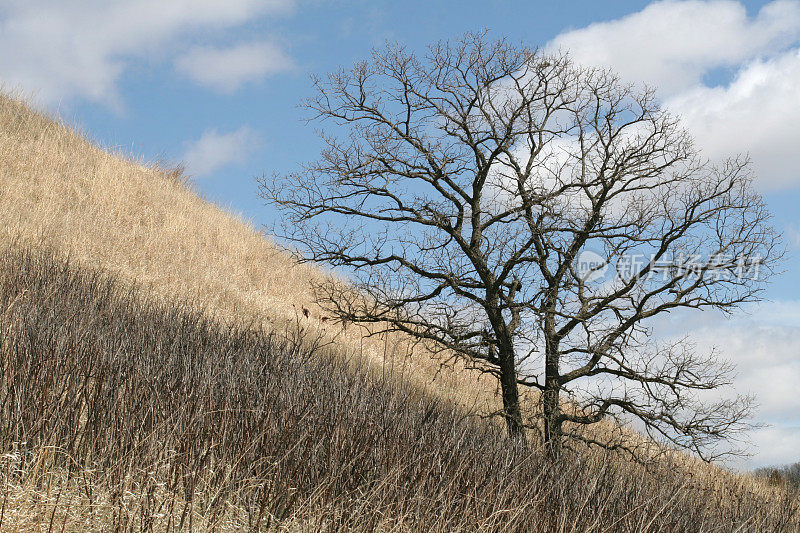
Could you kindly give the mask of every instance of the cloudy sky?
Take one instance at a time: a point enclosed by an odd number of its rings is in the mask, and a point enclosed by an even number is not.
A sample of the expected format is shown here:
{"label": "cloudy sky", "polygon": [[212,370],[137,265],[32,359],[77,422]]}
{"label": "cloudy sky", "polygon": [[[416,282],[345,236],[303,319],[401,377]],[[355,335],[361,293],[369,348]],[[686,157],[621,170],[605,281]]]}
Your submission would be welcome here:
{"label": "cloudy sky", "polygon": [[757,420],[767,425],[751,433],[755,456],[740,467],[800,461],[800,0],[761,2],[714,1],[516,2],[488,0],[460,2],[457,7],[446,2],[343,2],[271,0],[0,0],[0,81],[5,89],[22,89],[42,106],[60,113],[105,146],[148,159],[164,158],[186,163],[200,190],[209,198],[261,223],[275,216],[256,199],[253,176],[293,169],[297,163],[315,156],[320,146],[296,104],[310,91],[309,73],[321,74],[363,58],[371,47],[391,39],[418,50],[434,41],[481,29],[546,48],[567,50],[581,63],[611,66],[627,79],[656,86],[665,105],[681,115],[707,156],[714,158],[742,152],[751,155],[761,189],[790,248],[785,273],[770,286],[769,300],[731,321],[709,314],[674,319],[669,327],[691,332],[701,346],[716,346],[740,368],[736,389],[757,394],[761,406]]}

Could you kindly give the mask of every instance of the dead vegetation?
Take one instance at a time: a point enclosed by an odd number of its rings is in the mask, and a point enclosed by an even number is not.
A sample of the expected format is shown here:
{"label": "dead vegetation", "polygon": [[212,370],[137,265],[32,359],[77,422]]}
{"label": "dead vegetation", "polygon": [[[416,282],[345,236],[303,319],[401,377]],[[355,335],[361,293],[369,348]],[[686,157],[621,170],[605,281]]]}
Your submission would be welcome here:
{"label": "dead vegetation", "polygon": [[784,493],[753,492],[734,482],[722,483],[717,490],[686,475],[680,467],[663,462],[649,470],[610,453],[567,454],[556,464],[537,448],[510,447],[502,431],[392,375],[381,381],[355,361],[331,356],[332,346],[318,345],[319,338],[284,337],[258,330],[223,325],[185,304],[163,306],[138,290],[122,290],[104,273],[77,269],[48,253],[5,250],[0,257],[0,298],[3,364],[0,388],[3,497],[2,528],[56,530],[114,529],[131,531],[205,529],[223,530],[498,531],[728,531],[732,530],[791,531],[797,527],[797,502]]}

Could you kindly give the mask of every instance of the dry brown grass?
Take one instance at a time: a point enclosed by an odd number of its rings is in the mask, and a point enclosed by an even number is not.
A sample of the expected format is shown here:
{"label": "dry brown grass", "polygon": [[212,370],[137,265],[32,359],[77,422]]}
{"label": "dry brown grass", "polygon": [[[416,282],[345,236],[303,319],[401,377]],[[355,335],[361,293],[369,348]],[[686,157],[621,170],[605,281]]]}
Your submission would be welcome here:
{"label": "dry brown grass", "polygon": [[181,296],[204,303],[214,314],[239,321],[251,320],[280,322],[292,314],[292,304],[309,306],[308,281],[320,273],[309,268],[299,268],[245,222],[201,199],[178,180],[166,178],[160,169],[104,151],[64,125],[36,112],[13,97],[1,96],[0,101],[0,210],[3,222],[0,238],[5,243],[19,239],[25,244],[46,245],[62,251],[83,264],[101,265],[124,279],[137,280],[155,293],[165,297]]}
{"label": "dry brown grass", "polygon": [[[79,265],[102,268],[124,282],[139,284],[162,301],[191,300],[222,321],[234,324],[253,324],[273,329],[283,329],[299,320],[304,328],[323,330],[347,351],[362,353],[372,360],[375,370],[381,370],[386,357],[391,368],[413,379],[420,386],[439,396],[484,412],[497,404],[493,384],[459,368],[442,370],[437,362],[424,357],[406,358],[410,345],[402,338],[364,340],[353,327],[347,333],[322,323],[320,313],[311,300],[309,282],[324,275],[319,269],[298,266],[248,223],[202,199],[168,170],[105,151],[60,122],[38,112],[15,96],[0,95],[0,240],[0,245],[52,249]],[[764,484],[708,466],[697,466],[690,457],[684,460],[695,476],[712,486],[738,484],[750,491],[765,491]],[[28,499],[22,492],[8,491],[8,501],[45,502],[47,498]],[[310,318],[303,317],[301,309],[310,309]],[[45,503],[38,511],[47,512]]]}
{"label": "dry brown grass", "polygon": [[[329,337],[372,358],[379,368],[388,354],[394,367],[408,370],[424,387],[464,405],[495,403],[492,385],[476,376],[441,368],[437,362],[423,357],[407,365],[408,344],[402,338],[365,340],[352,328],[348,333],[322,323],[320,310],[313,304],[309,282],[324,275],[319,269],[299,265],[275,247],[248,222],[204,200],[168,170],[157,164],[148,164],[101,149],[68,126],[37,111],[14,95],[0,95],[0,245],[9,243],[53,249],[88,267],[101,266],[122,280],[139,283],[160,298],[192,300],[218,318],[241,324],[257,324],[281,330],[301,317],[304,327],[326,329]],[[310,309],[309,319],[302,315],[302,308]]]}
{"label": "dry brown grass", "polygon": [[741,483],[720,482],[715,487],[684,474],[667,459],[646,469],[613,452],[566,452],[557,460],[540,448],[514,446],[502,431],[394,377],[378,379],[359,362],[301,335],[280,336],[266,331],[225,327],[178,301],[166,306],[150,300],[146,292],[122,290],[107,273],[77,268],[47,253],[0,249],[0,480],[3,489],[0,529],[52,531],[69,530],[168,531],[172,530],[439,531],[577,531],[662,532],[743,530],[789,532],[798,528],[798,503],[785,494],[754,493]]}

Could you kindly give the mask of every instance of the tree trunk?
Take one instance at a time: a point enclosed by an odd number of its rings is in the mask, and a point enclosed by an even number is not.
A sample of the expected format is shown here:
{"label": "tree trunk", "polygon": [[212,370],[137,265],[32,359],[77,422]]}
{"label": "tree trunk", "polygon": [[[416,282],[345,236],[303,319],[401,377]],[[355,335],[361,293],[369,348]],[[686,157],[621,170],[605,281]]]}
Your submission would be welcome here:
{"label": "tree trunk", "polygon": [[499,352],[500,368],[501,374],[500,379],[504,413],[506,421],[509,436],[520,441],[525,442],[526,439],[519,401],[519,394],[513,347],[508,343],[503,343],[500,347]]}
{"label": "tree trunk", "polygon": [[545,366],[545,387],[543,392],[542,399],[544,422],[544,442],[550,450],[557,451],[560,445],[562,429],[561,431],[562,422],[560,418],[560,408],[559,357],[558,349],[551,340],[546,341]]}

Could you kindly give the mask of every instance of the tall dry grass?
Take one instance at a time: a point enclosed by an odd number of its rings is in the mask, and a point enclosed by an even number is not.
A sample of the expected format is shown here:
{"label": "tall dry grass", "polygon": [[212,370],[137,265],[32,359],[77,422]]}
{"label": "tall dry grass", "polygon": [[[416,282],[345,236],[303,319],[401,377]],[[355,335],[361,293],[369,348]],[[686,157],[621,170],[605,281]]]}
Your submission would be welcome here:
{"label": "tall dry grass", "polygon": [[333,356],[315,340],[221,324],[179,302],[164,306],[138,290],[123,290],[108,274],[76,268],[49,253],[7,250],[0,252],[0,446],[3,490],[0,529],[151,531],[155,530],[464,531],[794,531],[798,526],[798,502],[784,493],[755,493],[740,484],[724,484],[715,490],[682,474],[681,469],[665,462],[648,470],[610,453],[567,453],[556,462],[536,448],[522,449],[508,441],[502,431],[398,378],[379,379],[359,361]]}

